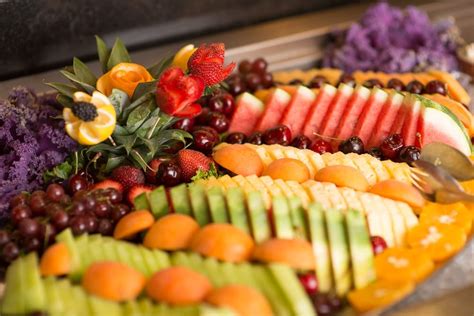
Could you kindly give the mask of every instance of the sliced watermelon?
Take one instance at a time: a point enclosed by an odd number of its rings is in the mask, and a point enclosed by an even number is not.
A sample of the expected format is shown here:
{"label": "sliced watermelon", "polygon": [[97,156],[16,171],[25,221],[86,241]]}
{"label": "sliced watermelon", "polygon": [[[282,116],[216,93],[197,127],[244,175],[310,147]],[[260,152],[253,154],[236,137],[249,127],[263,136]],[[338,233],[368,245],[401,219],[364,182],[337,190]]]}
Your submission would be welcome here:
{"label": "sliced watermelon", "polygon": [[315,93],[311,90],[306,87],[301,85],[297,89],[293,95],[290,102],[285,111],[281,120],[280,119],[280,124],[285,125],[290,128],[293,136],[298,136],[301,132],[304,124],[304,120],[306,117],[316,97]]}
{"label": "sliced watermelon", "polygon": [[330,106],[329,110],[323,120],[322,125],[318,132],[321,135],[326,136],[333,137],[344,113],[347,105],[353,94],[354,90],[351,86],[342,83],[339,85],[337,94]]}
{"label": "sliced watermelon", "polygon": [[254,129],[264,110],[263,102],[251,94],[246,92],[237,97],[236,102],[236,108],[232,118],[228,132],[230,133],[235,132],[241,132],[247,135],[250,135]]}
{"label": "sliced watermelon", "polygon": [[337,90],[335,87],[327,84],[325,84],[320,90],[314,102],[311,107],[309,114],[306,119],[303,130],[303,134],[311,139],[315,139],[316,137],[315,133],[318,131],[322,121],[326,113],[336,94]]}
{"label": "sliced watermelon", "polygon": [[353,135],[353,133],[360,115],[365,105],[369,98],[371,91],[367,88],[361,85],[360,85],[355,88],[354,92],[347,105],[337,128],[335,136],[340,139],[346,139]]}
{"label": "sliced watermelon", "polygon": [[441,142],[447,144],[456,148],[468,156],[472,155],[472,146],[469,137],[461,123],[453,113],[444,106],[427,99],[420,96],[417,96],[421,102],[422,106],[418,132],[420,136],[420,146],[422,147],[433,142]]}
{"label": "sliced watermelon", "polygon": [[255,129],[257,131],[264,131],[268,129],[277,125],[281,119],[286,108],[290,102],[292,96],[283,89],[276,88],[266,97],[265,102],[265,108],[264,112],[257,125]]}
{"label": "sliced watermelon", "polygon": [[367,144],[373,132],[378,119],[380,113],[383,107],[387,100],[388,96],[387,92],[383,90],[378,88],[374,88],[360,116],[355,129],[354,130],[354,134],[362,140],[364,144]]}
{"label": "sliced watermelon", "polygon": [[404,122],[401,132],[402,137],[406,146],[411,145],[415,145],[417,131],[418,129],[418,123],[420,115],[421,109],[421,102],[416,96],[412,94],[408,94],[404,99],[403,103],[405,103],[407,107],[407,111]]}
{"label": "sliced watermelon", "polygon": [[402,102],[402,104],[399,110],[395,119],[395,121],[390,130],[389,134],[401,134],[404,123],[408,113],[410,112],[409,104]]}
{"label": "sliced watermelon", "polygon": [[404,96],[400,93],[396,91],[392,91],[390,95],[379,116],[378,121],[376,125],[373,133],[369,142],[369,147],[379,146],[384,139],[390,134],[391,129],[395,122],[397,115],[401,108],[403,103]]}

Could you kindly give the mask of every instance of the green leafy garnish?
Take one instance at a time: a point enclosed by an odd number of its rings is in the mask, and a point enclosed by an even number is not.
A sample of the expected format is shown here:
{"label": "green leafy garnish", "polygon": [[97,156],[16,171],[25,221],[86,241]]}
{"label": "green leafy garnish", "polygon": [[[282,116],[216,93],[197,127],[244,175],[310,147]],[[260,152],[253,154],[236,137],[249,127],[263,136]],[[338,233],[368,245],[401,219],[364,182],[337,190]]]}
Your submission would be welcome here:
{"label": "green leafy garnish", "polygon": [[197,174],[190,179],[193,181],[204,180],[208,179],[212,177],[216,177],[216,178],[220,176],[218,171],[214,163],[210,163],[210,167],[208,171],[205,171],[201,168],[200,167],[196,173]]}

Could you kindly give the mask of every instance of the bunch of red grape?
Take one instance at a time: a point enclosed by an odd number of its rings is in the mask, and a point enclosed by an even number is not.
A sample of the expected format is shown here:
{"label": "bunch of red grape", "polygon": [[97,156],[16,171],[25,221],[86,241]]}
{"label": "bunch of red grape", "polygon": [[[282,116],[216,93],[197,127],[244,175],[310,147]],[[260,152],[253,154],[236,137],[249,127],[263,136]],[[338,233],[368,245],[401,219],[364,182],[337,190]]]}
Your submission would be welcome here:
{"label": "bunch of red grape", "polygon": [[229,91],[234,97],[246,91],[253,92],[260,89],[264,89],[272,87],[274,83],[272,74],[266,70],[268,65],[264,58],[258,58],[253,61],[245,60],[241,61],[238,66],[238,72],[230,76],[226,81],[229,87]]}
{"label": "bunch of red grape", "polygon": [[15,196],[10,200],[11,213],[7,224],[4,229],[0,230],[0,241],[1,265],[6,266],[21,254],[35,251],[40,253],[49,245],[54,242],[56,234],[67,228],[71,229],[76,236],[85,233],[99,233],[103,235],[111,235],[118,220],[131,210],[126,204],[122,204],[122,193],[112,188],[106,189],[88,190],[91,184],[84,175],[73,175],[70,179],[66,191],[64,186],[54,183],[49,185],[45,191],[39,190],[32,193],[22,193]]}

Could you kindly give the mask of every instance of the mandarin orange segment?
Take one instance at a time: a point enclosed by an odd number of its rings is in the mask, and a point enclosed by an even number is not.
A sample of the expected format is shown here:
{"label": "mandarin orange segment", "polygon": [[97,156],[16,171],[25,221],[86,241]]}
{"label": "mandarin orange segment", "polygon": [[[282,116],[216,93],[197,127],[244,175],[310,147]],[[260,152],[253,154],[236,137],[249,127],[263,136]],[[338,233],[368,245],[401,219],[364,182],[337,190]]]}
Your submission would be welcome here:
{"label": "mandarin orange segment", "polygon": [[82,285],[88,293],[110,300],[121,302],[134,299],[140,294],[144,287],[146,282],[146,278],[141,273],[126,265],[118,262],[105,261],[103,262],[96,262],[90,265],[85,272],[82,281]]}
{"label": "mandarin orange segment", "polygon": [[417,189],[411,185],[400,181],[394,180],[386,180],[377,183],[368,191],[370,192],[388,198],[404,202],[414,207],[419,208],[423,207],[426,201]]}
{"label": "mandarin orange segment", "polygon": [[266,298],[258,291],[250,287],[239,285],[228,285],[211,291],[205,300],[212,305],[229,308],[233,310],[240,316],[271,316],[273,315],[271,307]]}
{"label": "mandarin orange segment", "polygon": [[212,286],[208,279],[203,275],[187,268],[177,266],[162,270],[156,273],[151,277],[146,286],[146,292],[149,297],[156,301],[173,305],[187,305],[200,303],[212,289]]}
{"label": "mandarin orange segment", "polygon": [[290,158],[283,158],[273,161],[264,171],[262,176],[269,176],[273,179],[281,179],[287,181],[295,181],[301,183],[307,181],[310,177],[309,169],[307,167],[304,163],[296,159]]}
{"label": "mandarin orange segment", "polygon": [[401,299],[413,291],[415,286],[414,282],[404,282],[398,283],[385,280],[378,280],[366,286],[366,287],[349,292],[348,299],[351,305],[359,312],[365,312],[391,304]]}
{"label": "mandarin orange segment", "polygon": [[416,251],[421,252],[420,248],[431,257],[435,261],[442,261],[452,256],[462,248],[466,242],[466,235],[463,229],[457,226],[451,224],[427,223],[420,224],[414,227],[407,232],[406,239],[408,245]]}
{"label": "mandarin orange segment", "polygon": [[229,224],[214,223],[201,228],[193,237],[190,245],[190,249],[201,254],[202,255],[216,258],[223,261],[234,262],[243,262],[248,260],[252,253],[254,246],[254,242],[251,236],[233,225]]}
{"label": "mandarin orange segment", "polygon": [[146,234],[143,242],[144,246],[152,249],[173,250],[187,249],[193,236],[199,229],[199,225],[191,216],[176,213],[167,215],[161,218],[152,225]]}
{"label": "mandarin orange segment", "polygon": [[471,231],[474,218],[474,214],[471,213],[465,205],[461,203],[445,204],[441,204],[433,203],[429,202],[423,209],[420,216],[420,223],[433,224],[431,223],[446,224],[452,224],[457,226],[463,229],[466,234],[467,234]]}
{"label": "mandarin orange segment", "polygon": [[422,280],[432,272],[434,268],[434,264],[430,257],[426,252],[422,251],[403,248],[389,248],[375,257],[375,266],[377,277],[377,279],[386,280],[392,282],[417,282]]}
{"label": "mandarin orange segment", "polygon": [[115,239],[126,239],[133,236],[138,233],[142,231],[147,229],[152,226],[154,222],[154,218],[152,214],[147,210],[140,210],[138,211],[134,211],[122,217],[117,224],[114,230],[114,234],[113,235]]}
{"label": "mandarin orange segment", "polygon": [[320,169],[315,175],[314,180],[322,182],[329,182],[333,183],[339,187],[349,187],[359,191],[367,191],[369,187],[369,184],[366,178],[361,171],[355,168],[349,166],[341,165],[334,165]]}
{"label": "mandarin orange segment", "polygon": [[40,262],[40,271],[43,276],[55,276],[64,275],[70,272],[71,266],[71,258],[67,247],[65,243],[60,242],[53,245],[48,248],[43,255]]}

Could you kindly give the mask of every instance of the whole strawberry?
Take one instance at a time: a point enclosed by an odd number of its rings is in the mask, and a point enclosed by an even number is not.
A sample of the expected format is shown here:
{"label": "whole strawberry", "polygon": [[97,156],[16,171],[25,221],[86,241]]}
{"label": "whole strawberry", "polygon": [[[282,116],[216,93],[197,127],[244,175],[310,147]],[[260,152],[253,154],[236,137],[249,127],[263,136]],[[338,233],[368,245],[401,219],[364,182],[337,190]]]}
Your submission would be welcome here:
{"label": "whole strawberry", "polygon": [[184,149],[179,151],[177,157],[177,161],[179,165],[182,170],[182,177],[184,182],[189,182],[193,176],[195,176],[198,170],[200,169],[203,171],[209,171],[212,163],[213,163],[211,159],[200,152],[193,150],[188,149]]}
{"label": "whole strawberry", "polygon": [[133,166],[120,166],[113,170],[111,177],[112,179],[122,184],[125,191],[127,191],[134,186],[145,183],[145,176],[142,170]]}
{"label": "whole strawberry", "polygon": [[225,47],[223,43],[214,43],[210,44],[202,44],[191,56],[188,61],[188,68],[192,76],[199,77],[207,87],[218,83],[225,79],[232,71],[235,67],[235,63],[232,63],[224,67],[224,61]]}

